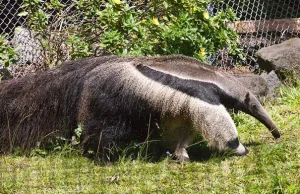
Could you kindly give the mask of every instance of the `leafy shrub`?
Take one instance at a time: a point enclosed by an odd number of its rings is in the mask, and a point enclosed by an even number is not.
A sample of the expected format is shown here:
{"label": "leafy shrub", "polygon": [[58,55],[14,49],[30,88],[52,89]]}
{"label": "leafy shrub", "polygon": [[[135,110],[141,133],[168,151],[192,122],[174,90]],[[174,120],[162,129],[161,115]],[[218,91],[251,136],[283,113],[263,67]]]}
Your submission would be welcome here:
{"label": "leafy shrub", "polygon": [[12,64],[16,64],[18,57],[16,50],[11,47],[8,43],[8,41],[4,35],[1,35],[0,38],[0,80],[5,79],[6,79],[11,76],[7,69],[2,69],[5,68],[6,68]]}
{"label": "leafy shrub", "polygon": [[46,65],[56,65],[65,60],[85,57],[95,55],[109,54],[138,56],[143,55],[155,55],[182,54],[195,57],[205,62],[208,55],[213,55],[218,50],[227,48],[232,55],[241,56],[241,53],[237,45],[237,34],[231,29],[227,27],[227,23],[237,19],[231,10],[221,11],[212,16],[206,10],[211,0],[200,0],[194,1],[188,0],[180,1],[162,0],[164,1],[152,0],[142,4],[138,1],[128,2],[117,0],[102,1],[98,0],[74,0],[72,4],[66,5],[62,4],[57,0],[53,0],[43,5],[43,0],[25,0],[23,7],[26,11],[19,14],[21,16],[29,15],[29,27],[35,31],[35,37],[41,42],[44,57]]}
{"label": "leafy shrub", "polygon": [[17,61],[17,53],[8,43],[8,41],[3,34],[2,36],[1,34],[0,39],[0,68],[2,64],[3,65],[5,66],[3,67],[7,67],[11,64],[15,64]]}

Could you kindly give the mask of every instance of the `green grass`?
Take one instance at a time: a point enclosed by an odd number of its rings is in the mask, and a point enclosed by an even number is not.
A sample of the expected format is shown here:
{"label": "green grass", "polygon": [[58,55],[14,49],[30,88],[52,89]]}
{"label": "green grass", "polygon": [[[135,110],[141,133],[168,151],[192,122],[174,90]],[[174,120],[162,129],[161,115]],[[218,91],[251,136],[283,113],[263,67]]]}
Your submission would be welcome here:
{"label": "green grass", "polygon": [[[146,161],[142,159],[133,160],[127,159],[121,159],[113,165],[97,165],[93,161],[83,157],[74,150],[68,148],[63,151],[50,153],[43,156],[34,153],[31,157],[14,155],[0,156],[0,193],[223,193],[300,193],[300,87],[296,88],[285,88],[281,90],[282,97],[266,106],[272,117],[276,122],[283,134],[282,138],[275,140],[264,126],[248,115],[240,114],[233,117],[237,125],[241,141],[246,145],[250,152],[247,157],[235,157],[223,156],[210,151],[201,144],[192,147],[194,161],[181,164],[176,163],[166,156],[155,162]],[[195,152],[198,150],[204,153]]]}

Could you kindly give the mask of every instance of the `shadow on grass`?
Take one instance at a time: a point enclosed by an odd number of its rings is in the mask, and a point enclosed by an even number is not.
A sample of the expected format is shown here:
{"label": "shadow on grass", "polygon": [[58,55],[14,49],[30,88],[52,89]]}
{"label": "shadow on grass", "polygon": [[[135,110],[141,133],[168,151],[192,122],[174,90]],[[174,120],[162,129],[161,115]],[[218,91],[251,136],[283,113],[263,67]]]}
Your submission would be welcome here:
{"label": "shadow on grass", "polygon": [[[103,166],[116,164],[123,161],[130,161],[137,160],[150,163],[155,163],[159,162],[168,158],[176,160],[173,156],[171,150],[164,148],[159,140],[151,140],[147,142],[132,141],[129,143],[121,145],[109,151],[104,155],[98,155],[94,153],[86,154],[82,154],[82,151],[80,150],[80,146],[75,146],[65,142],[56,143],[54,147],[52,144],[39,148],[35,148],[28,152],[20,152],[16,148],[12,154],[18,156],[26,155],[28,157],[37,156],[46,157],[50,155],[57,155],[68,157],[77,156],[81,155],[88,158],[96,164]],[[191,162],[204,162],[212,159],[223,160],[232,156],[231,154],[225,153],[220,153],[216,150],[211,149],[208,147],[206,142],[200,141],[200,142],[188,148],[187,149]],[[255,147],[261,145],[261,143],[252,141],[244,144],[247,147]],[[59,147],[61,149],[56,149]]]}
{"label": "shadow on grass", "polygon": [[[112,152],[107,156],[103,159],[104,158],[88,157],[93,160],[98,164],[101,165],[108,165],[106,164],[112,165],[124,161],[130,161],[137,160],[149,163],[156,163],[169,158],[175,162],[176,159],[173,156],[171,151],[167,149],[162,146],[160,141],[150,141],[150,143],[142,142],[143,143],[137,142],[131,142],[130,145],[118,147],[118,151]],[[212,149],[208,147],[206,142],[202,142],[187,148],[187,149],[191,162],[205,162],[211,160],[211,159],[216,160],[223,160],[227,158],[234,157],[232,153],[221,153],[216,150]],[[263,143],[253,141],[244,144],[245,147],[257,147]]]}
{"label": "shadow on grass", "polygon": [[209,148],[206,143],[202,143],[197,145],[189,147],[187,150],[189,154],[190,158],[191,161],[200,162],[208,161],[210,159],[218,154],[219,153]]}
{"label": "shadow on grass", "polygon": [[[103,163],[103,158],[96,158],[98,164],[102,165],[107,163],[112,164],[120,162],[120,161],[137,160],[150,163],[156,163],[169,158],[175,162],[176,158],[175,159],[171,151],[163,147],[160,142],[156,141],[158,142],[153,142],[147,145],[147,148],[144,147],[145,143],[137,143],[139,144],[134,143],[124,148],[119,148],[119,152],[112,153],[115,157],[109,156],[110,160]],[[212,158],[220,158],[224,159],[224,157],[228,157],[230,156],[223,153],[219,153],[218,151],[210,149],[205,142],[198,144],[187,148],[188,153],[190,157],[190,162],[204,162],[209,160]],[[141,145],[143,146],[136,146]]]}

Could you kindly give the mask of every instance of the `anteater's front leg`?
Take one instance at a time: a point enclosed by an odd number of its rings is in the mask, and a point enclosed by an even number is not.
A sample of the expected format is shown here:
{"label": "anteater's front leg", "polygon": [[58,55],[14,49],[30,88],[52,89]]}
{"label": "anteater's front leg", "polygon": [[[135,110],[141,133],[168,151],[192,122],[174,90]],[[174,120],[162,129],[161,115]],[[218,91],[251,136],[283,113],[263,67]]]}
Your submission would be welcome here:
{"label": "anteater's front leg", "polygon": [[165,145],[168,148],[174,153],[176,160],[176,161],[181,162],[189,161],[189,156],[186,149],[189,145],[192,140],[193,135],[191,130],[192,128],[188,118],[184,117],[184,115],[172,116],[169,115],[164,117],[162,128],[163,126],[163,131],[162,138]]}

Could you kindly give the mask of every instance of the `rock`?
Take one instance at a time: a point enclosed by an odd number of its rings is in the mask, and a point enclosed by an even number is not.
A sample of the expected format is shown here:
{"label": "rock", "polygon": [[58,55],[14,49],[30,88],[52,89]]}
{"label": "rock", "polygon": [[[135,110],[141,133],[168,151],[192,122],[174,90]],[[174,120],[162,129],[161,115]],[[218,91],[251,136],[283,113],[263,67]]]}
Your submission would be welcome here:
{"label": "rock", "polygon": [[10,42],[11,46],[16,49],[19,55],[19,59],[17,63],[19,65],[23,65],[35,63],[40,63],[42,60],[42,49],[39,42],[34,38],[35,34],[34,32],[22,27],[17,27],[15,30],[13,39]]}
{"label": "rock", "polygon": [[255,74],[251,74],[247,73],[248,74],[240,74],[234,75],[242,84],[252,92],[255,96],[260,97],[268,95],[268,86],[267,81],[265,78]]}
{"label": "rock", "polygon": [[269,72],[273,71],[274,70],[277,75],[278,75],[280,79],[292,78],[300,78],[300,38],[293,38],[283,42],[280,44],[274,45],[260,49],[257,53],[258,59],[258,63],[261,69],[263,69]]}
{"label": "rock", "polygon": [[276,96],[276,90],[280,87],[281,83],[278,77],[274,71],[269,72],[271,73],[264,73],[260,75],[248,73],[244,74],[235,74],[234,76],[247,88],[256,96],[259,98],[262,97],[268,97],[272,98]]}
{"label": "rock", "polygon": [[218,69],[219,71],[224,72],[233,76],[247,88],[257,97],[259,98],[268,96],[273,97],[275,96],[274,92],[280,85],[280,81],[274,71],[271,71],[269,74],[267,73],[260,75],[252,73],[249,69],[249,67],[245,67],[244,66],[240,67],[236,67],[231,69],[225,69],[225,70],[221,68]]}
{"label": "rock", "polygon": [[271,72],[267,74],[268,73],[265,73],[261,74],[261,77],[265,79],[267,83],[268,90],[267,95],[271,97],[275,97],[276,96],[276,92],[279,88],[281,84],[281,83],[277,75],[274,71],[271,71]]}

